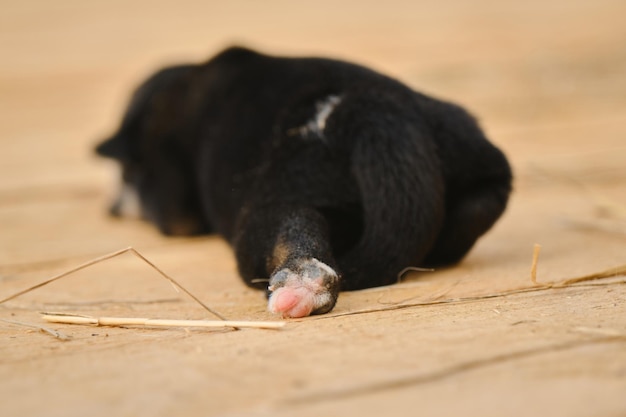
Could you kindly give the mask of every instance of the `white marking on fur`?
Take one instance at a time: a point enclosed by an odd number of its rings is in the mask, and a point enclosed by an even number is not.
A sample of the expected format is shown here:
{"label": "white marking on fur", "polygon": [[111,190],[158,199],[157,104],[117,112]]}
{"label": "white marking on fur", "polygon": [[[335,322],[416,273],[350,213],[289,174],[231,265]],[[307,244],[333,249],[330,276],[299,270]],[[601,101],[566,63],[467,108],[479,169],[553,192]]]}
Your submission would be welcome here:
{"label": "white marking on fur", "polygon": [[322,139],[324,138],[324,132],[328,118],[335,109],[341,103],[341,97],[334,95],[330,95],[323,100],[316,102],[316,113],[311,120],[308,121],[306,125],[302,126],[295,130],[302,136],[307,136],[308,134],[312,134]]}
{"label": "white marking on fur", "polygon": [[311,258],[310,261],[314,263],[321,269],[325,270],[328,274],[333,276],[338,277],[338,274],[331,267],[315,258]]}
{"label": "white marking on fur", "polygon": [[314,295],[314,302],[315,308],[313,309],[316,309],[330,303],[331,299],[330,293],[326,291],[319,293],[319,292]]}
{"label": "white marking on fur", "polygon": [[315,126],[321,135],[326,126],[326,122],[328,118],[332,112],[339,104],[342,99],[338,96],[334,95],[330,95],[324,101],[316,103],[317,113],[314,119]]}
{"label": "white marking on fur", "polygon": [[141,204],[139,196],[137,190],[132,186],[128,184],[123,184],[121,191],[115,204],[118,211],[119,215],[123,217],[140,218],[141,216]]}

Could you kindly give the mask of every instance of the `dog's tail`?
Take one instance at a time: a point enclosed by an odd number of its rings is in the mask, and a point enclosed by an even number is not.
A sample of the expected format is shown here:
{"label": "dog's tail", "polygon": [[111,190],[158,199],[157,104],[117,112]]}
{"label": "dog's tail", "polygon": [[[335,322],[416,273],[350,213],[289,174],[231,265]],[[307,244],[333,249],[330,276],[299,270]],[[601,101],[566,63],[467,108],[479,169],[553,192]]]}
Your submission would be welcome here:
{"label": "dog's tail", "polygon": [[333,136],[333,141],[349,158],[351,172],[360,190],[363,221],[363,231],[358,243],[338,260],[342,276],[342,290],[349,290],[396,283],[400,271],[409,266],[416,266],[429,252],[441,228],[445,209],[445,188],[440,163],[435,145],[419,115],[411,111],[410,105],[404,106],[397,100],[345,97],[329,121],[327,129]]}

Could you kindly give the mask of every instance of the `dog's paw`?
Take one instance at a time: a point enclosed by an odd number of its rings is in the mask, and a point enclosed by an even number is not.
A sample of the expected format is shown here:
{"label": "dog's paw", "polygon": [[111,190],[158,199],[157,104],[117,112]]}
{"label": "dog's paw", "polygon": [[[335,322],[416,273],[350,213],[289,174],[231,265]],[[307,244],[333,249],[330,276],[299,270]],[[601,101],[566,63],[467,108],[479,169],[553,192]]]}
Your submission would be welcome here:
{"label": "dog's paw", "polygon": [[297,318],[308,316],[312,314],[322,314],[331,310],[336,303],[339,287],[339,276],[332,268],[315,258],[298,261],[294,268],[283,268],[274,273],[270,279],[269,291],[271,292],[268,305],[269,311],[287,317]]}

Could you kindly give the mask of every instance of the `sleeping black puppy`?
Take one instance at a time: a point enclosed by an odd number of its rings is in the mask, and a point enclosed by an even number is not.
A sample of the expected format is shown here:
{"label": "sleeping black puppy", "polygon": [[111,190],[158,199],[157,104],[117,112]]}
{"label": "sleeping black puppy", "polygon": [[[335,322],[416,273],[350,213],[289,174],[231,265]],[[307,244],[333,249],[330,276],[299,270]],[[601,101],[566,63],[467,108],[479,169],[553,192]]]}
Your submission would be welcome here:
{"label": "sleeping black puppy", "polygon": [[220,233],[233,245],[241,275],[248,285],[269,290],[269,310],[290,318],[330,312],[340,292],[396,283],[399,272],[408,266],[441,266],[458,262],[503,213],[511,189],[512,173],[504,155],[487,141],[474,119],[458,106],[419,94],[397,81],[360,66],[328,59],[269,57],[244,48],[230,48],[203,64],[168,67],[151,76],[134,94],[117,134],[97,147],[98,154],[117,159],[122,166],[124,191],[110,211],[121,216],[133,194],[138,196],[142,217],[156,224],[163,233],[173,235]]}

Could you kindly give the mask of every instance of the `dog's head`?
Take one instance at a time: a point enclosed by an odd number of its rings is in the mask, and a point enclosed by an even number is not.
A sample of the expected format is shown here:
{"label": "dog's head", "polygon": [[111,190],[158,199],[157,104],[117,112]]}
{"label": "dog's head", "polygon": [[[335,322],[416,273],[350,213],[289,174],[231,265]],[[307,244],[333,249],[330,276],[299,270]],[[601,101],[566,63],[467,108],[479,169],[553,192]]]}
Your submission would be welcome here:
{"label": "dog's head", "polygon": [[190,127],[186,120],[191,112],[186,99],[190,90],[190,81],[194,65],[169,67],[153,75],[135,91],[118,130],[114,135],[97,146],[96,153],[102,156],[112,158],[119,162],[122,172],[122,191],[111,207],[110,212],[115,216],[134,214],[156,224],[165,235],[190,235],[208,232],[209,228],[202,213],[195,172],[194,151],[189,132]]}

